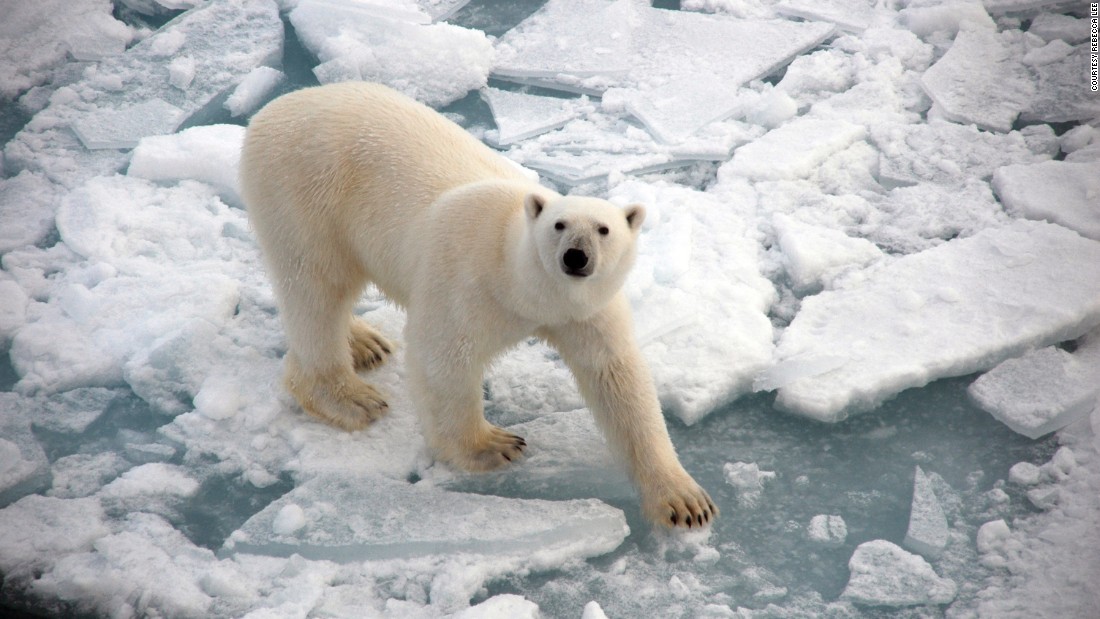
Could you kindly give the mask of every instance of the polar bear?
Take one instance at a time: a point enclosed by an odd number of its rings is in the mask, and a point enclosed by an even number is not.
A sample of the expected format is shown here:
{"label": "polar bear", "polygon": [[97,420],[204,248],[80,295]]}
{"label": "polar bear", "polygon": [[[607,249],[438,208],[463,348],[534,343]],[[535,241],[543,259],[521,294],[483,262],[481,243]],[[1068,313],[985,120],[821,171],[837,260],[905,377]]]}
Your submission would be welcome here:
{"label": "polar bear", "polygon": [[483,415],[482,386],[484,370],[498,354],[534,334],[556,348],[576,378],[580,390],[612,448],[627,465],[649,521],[675,527],[703,527],[719,514],[712,500],[680,464],[664,423],[652,377],[634,340],[628,304],[620,289],[635,258],[635,242],[646,212],[640,204],[622,208],[596,198],[562,196],[529,180],[521,170],[436,112],[382,85],[346,83],[304,89],[278,98],[256,114],[247,130],[241,158],[241,189],[275,292],[288,341],[284,384],[308,414],[347,430],[362,429],[387,411],[383,396],[355,373],[379,365],[394,348],[377,330],[352,314],[353,304],[369,281],[407,312],[406,341],[407,381],[429,446],[438,457],[466,470],[487,471],[518,460],[526,447],[524,439],[490,424]]}

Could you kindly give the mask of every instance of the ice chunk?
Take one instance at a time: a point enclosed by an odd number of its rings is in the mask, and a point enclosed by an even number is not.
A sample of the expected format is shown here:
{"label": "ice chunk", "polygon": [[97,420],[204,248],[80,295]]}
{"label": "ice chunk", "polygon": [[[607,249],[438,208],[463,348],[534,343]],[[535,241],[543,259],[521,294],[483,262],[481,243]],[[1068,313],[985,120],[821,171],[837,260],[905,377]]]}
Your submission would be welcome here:
{"label": "ice chunk", "polygon": [[903,543],[906,548],[930,559],[939,558],[947,544],[949,533],[948,524],[942,507],[933,489],[932,481],[918,465],[915,470],[913,494],[908,529]]}
{"label": "ice chunk", "polygon": [[995,30],[975,29],[962,29],[948,52],[921,77],[921,84],[946,119],[965,124],[972,123],[983,129],[1005,132],[1009,131],[1019,114],[1031,106],[1037,88],[1026,68],[1018,59],[1022,54],[1023,41],[1009,33],[999,34]]}
{"label": "ice chunk", "polygon": [[526,599],[522,596],[513,594],[501,594],[492,597],[481,603],[464,610],[448,616],[448,619],[537,619],[541,617],[538,605]]}
{"label": "ice chunk", "polygon": [[249,114],[257,110],[278,86],[286,80],[286,76],[282,71],[269,67],[258,67],[248,73],[236,87],[226,100],[224,106],[234,118]]}
{"label": "ice chunk", "polygon": [[726,482],[737,489],[738,502],[743,507],[755,507],[762,496],[765,484],[777,477],[775,472],[761,470],[756,463],[735,462],[731,463],[726,462],[723,467]]}
{"label": "ice chunk", "polygon": [[843,121],[800,117],[735,150],[733,158],[719,170],[722,176],[741,176],[754,180],[794,179],[810,175],[816,167],[831,155],[848,147],[866,136],[866,129],[862,126]]}
{"label": "ice chunk", "polygon": [[949,603],[956,597],[957,587],[953,580],[939,577],[928,563],[918,555],[911,554],[892,543],[884,540],[875,540],[858,545],[849,562],[850,579],[841,597],[860,605],[897,607]]}
{"label": "ice chunk", "polygon": [[774,220],[778,243],[787,261],[787,269],[796,291],[805,291],[822,287],[829,287],[834,279],[845,271],[865,266],[881,259],[884,254],[872,243],[863,238],[850,237],[840,231],[804,223],[789,216],[778,214]]}
{"label": "ice chunk", "polygon": [[580,100],[531,95],[492,88],[485,88],[480,93],[490,107],[499,132],[495,142],[501,147],[559,128],[578,116],[587,104],[587,99]]}
{"label": "ice chunk", "polygon": [[844,544],[848,536],[847,526],[843,518],[838,515],[822,515],[814,516],[807,528],[807,538],[814,543],[829,547],[838,547]]}
{"label": "ice chunk", "polygon": [[1002,15],[1008,13],[1014,13],[1029,12],[1043,8],[1067,3],[1063,0],[981,0],[988,12],[993,15]]}
{"label": "ice chunk", "polygon": [[988,368],[1027,349],[1079,337],[1100,323],[1100,283],[1093,266],[1100,262],[1100,243],[1085,239],[1060,226],[1023,220],[899,259],[874,271],[862,282],[804,299],[798,314],[783,334],[776,351],[779,365],[787,360],[844,350],[850,357],[844,366],[818,376],[803,379],[779,389],[777,406],[824,421],[840,421],[850,412],[865,411],[906,388],[921,386],[940,377],[963,375]]}
{"label": "ice chunk", "polygon": [[1036,93],[1031,102],[1030,106],[1021,113],[1020,119],[1024,121],[1061,122],[1088,121],[1100,115],[1100,99],[1092,90],[1081,85],[1080,76],[1088,74],[1091,61],[1086,43],[1078,45],[1061,58],[1055,56],[1066,51],[1066,47],[1059,42],[1046,47],[1055,54],[1049,61],[1033,67],[1039,78]]}
{"label": "ice chunk", "polygon": [[1019,462],[1011,467],[1008,478],[1010,482],[1020,485],[1027,486],[1037,485],[1041,479],[1041,468],[1028,462]]}
{"label": "ice chunk", "polygon": [[943,185],[925,182],[912,186],[895,188],[887,193],[874,196],[872,203],[875,207],[858,228],[859,233],[891,253],[908,254],[928,249],[954,238],[971,236],[984,229],[1002,225],[1010,219],[995,198],[988,183],[977,179],[971,179],[960,185]]}
{"label": "ice chunk", "polygon": [[752,233],[731,203],[735,198],[689,190],[672,184],[631,181],[616,186],[609,196],[618,203],[645,203],[650,209],[640,242],[638,259],[625,288],[633,306],[638,341],[651,366],[663,407],[689,424],[751,389],[753,378],[768,365],[773,352],[772,327],[766,315],[776,298],[774,286],[761,275],[756,243],[748,240]]}
{"label": "ice chunk", "polygon": [[30,403],[15,393],[0,393],[0,506],[6,505],[26,494],[36,491],[49,484],[49,462],[42,447],[31,431],[28,415],[23,415],[20,410],[29,407]]}
{"label": "ice chunk", "polygon": [[44,239],[52,229],[55,205],[60,198],[61,188],[41,174],[24,171],[11,178],[0,179],[0,254],[28,245],[34,244]]}
{"label": "ice chunk", "polygon": [[978,0],[956,0],[937,4],[925,3],[909,6],[898,13],[901,21],[913,32],[925,39],[936,33],[945,33],[954,37],[962,28],[996,31],[996,24]]}
{"label": "ice chunk", "polygon": [[59,498],[77,498],[90,496],[100,491],[105,484],[113,480],[132,465],[115,452],[101,452],[93,454],[75,454],[59,458],[51,467],[52,485],[46,495]]}
{"label": "ice chunk", "polygon": [[[43,172],[49,179],[70,188],[94,176],[115,173],[125,168],[129,155],[109,145],[116,130],[127,129],[138,136],[166,132],[166,127],[196,115],[255,67],[280,61],[284,29],[273,0],[231,0],[209,3],[184,14],[123,53],[103,60],[78,82],[57,90],[49,104],[5,146],[5,165],[11,171],[27,169]],[[189,57],[195,60],[195,77],[185,91],[170,85],[162,45],[168,39],[171,56]],[[163,104],[180,109],[182,118],[155,128],[140,126],[133,120],[117,116],[132,108],[151,111],[150,120],[165,121],[176,114]],[[69,127],[77,127],[92,144],[105,149],[89,151]],[[118,124],[114,129],[97,126],[103,120]]]}
{"label": "ice chunk", "polygon": [[997,168],[1007,165],[1033,163],[1049,159],[1047,155],[1037,155],[1029,147],[1023,135],[1015,131],[1004,135],[980,131],[972,126],[963,126],[939,120],[933,120],[926,124],[891,124],[873,128],[871,132],[871,142],[881,150],[880,178],[884,184],[909,185],[924,181],[946,185],[963,183],[968,177],[989,179]]}
{"label": "ice chunk", "polygon": [[55,69],[66,61],[69,54],[78,60],[98,60],[108,56],[121,53],[134,37],[133,29],[112,17],[113,6],[111,0],[90,0],[79,2],[68,0],[43,0],[35,3],[5,2],[3,21],[0,25],[0,54],[5,60],[0,66],[0,99],[11,100],[30,88],[47,82]]}
{"label": "ice chunk", "polygon": [[997,520],[984,523],[979,529],[976,538],[976,543],[978,551],[982,554],[997,553],[1003,550],[1004,543],[1011,533],[1007,523],[1002,519]]}
{"label": "ice chunk", "polygon": [[66,434],[82,434],[94,423],[101,418],[113,402],[121,395],[122,391],[95,387],[74,389],[47,398],[36,412],[33,419],[33,426],[54,432]]}
{"label": "ice chunk", "polygon": [[967,392],[983,408],[1014,431],[1034,439],[1062,428],[1092,411],[1100,395],[1100,334],[1088,337],[1088,343],[1073,354],[1054,347],[1044,348],[1004,362],[976,380]]}
{"label": "ice chunk", "polygon": [[871,3],[864,0],[785,0],[774,6],[777,14],[814,21],[828,22],[836,25],[839,29],[850,32],[861,32],[869,27],[874,16],[874,10]]}
{"label": "ice chunk", "polygon": [[170,181],[195,180],[210,184],[229,202],[240,205],[237,180],[241,145],[244,138],[244,127],[236,125],[206,125],[187,129],[177,134],[143,138],[134,149],[127,175],[160,182]]}
{"label": "ice chunk", "polygon": [[74,122],[72,128],[85,147],[91,150],[104,149],[132,149],[142,137],[153,135],[161,135],[173,133],[186,118],[185,111],[160,99],[155,98],[139,104],[116,110],[104,110],[97,114],[87,115]]}
{"label": "ice chunk", "polygon": [[1048,42],[1059,39],[1072,45],[1083,43],[1089,39],[1089,20],[1076,18],[1072,16],[1052,13],[1045,13],[1037,16],[1032,20],[1027,32],[1037,36]]}
{"label": "ice chunk", "polygon": [[[309,558],[342,562],[416,557],[460,553],[538,557],[588,557],[603,554],[617,547],[629,532],[622,512],[595,500],[551,501],[515,499],[450,492],[421,484],[410,484],[381,478],[344,474],[313,478],[256,514],[226,541],[225,550],[231,552],[288,556],[293,553]],[[291,503],[303,510],[305,524],[289,533],[275,531],[275,522]]]}
{"label": "ice chunk", "polygon": [[597,601],[589,601],[584,607],[581,619],[609,619]]}
{"label": "ice chunk", "polygon": [[444,21],[452,16],[468,4],[471,0],[417,0],[417,4],[421,11],[425,12],[429,17],[432,22]]}
{"label": "ice chunk", "polygon": [[6,576],[25,575],[29,577],[34,569],[41,569],[52,564],[65,555],[90,550],[94,541],[109,534],[110,530],[105,521],[105,516],[97,499],[74,499],[70,500],[32,495],[0,510],[0,569]]}
{"label": "ice chunk", "polygon": [[16,331],[23,326],[26,320],[26,311],[29,300],[26,294],[18,284],[0,272],[0,346],[7,345]]}
{"label": "ice chunk", "polygon": [[321,63],[313,71],[321,83],[355,80],[375,81],[386,84],[428,105],[441,106],[460,98],[470,91],[485,86],[493,60],[493,47],[482,32],[445,24],[427,25],[404,19],[399,15],[379,16],[377,11],[365,10],[361,4],[350,0],[302,0],[290,14],[290,19],[304,46],[317,56]]}

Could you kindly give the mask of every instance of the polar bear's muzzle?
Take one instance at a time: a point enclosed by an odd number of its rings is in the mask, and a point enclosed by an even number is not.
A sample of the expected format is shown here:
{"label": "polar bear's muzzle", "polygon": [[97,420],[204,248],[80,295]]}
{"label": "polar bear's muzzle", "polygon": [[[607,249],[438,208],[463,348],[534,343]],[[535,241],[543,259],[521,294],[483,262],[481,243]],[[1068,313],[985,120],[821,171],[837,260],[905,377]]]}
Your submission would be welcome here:
{"label": "polar bear's muzzle", "polygon": [[586,277],[592,274],[594,262],[589,256],[584,249],[575,247],[567,249],[562,255],[561,264],[563,272],[568,275],[575,277]]}

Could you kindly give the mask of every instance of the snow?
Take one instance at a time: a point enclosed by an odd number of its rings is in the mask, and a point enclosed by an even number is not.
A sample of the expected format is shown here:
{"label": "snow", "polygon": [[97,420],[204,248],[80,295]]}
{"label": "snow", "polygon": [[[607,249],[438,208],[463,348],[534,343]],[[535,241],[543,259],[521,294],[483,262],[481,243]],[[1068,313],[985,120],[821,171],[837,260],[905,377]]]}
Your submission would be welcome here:
{"label": "snow", "polygon": [[932,481],[918,465],[915,470],[913,496],[911,506],[909,523],[903,544],[908,549],[930,559],[939,558],[948,542],[949,530],[948,523],[942,506],[935,493]]}
{"label": "snow", "polygon": [[858,545],[849,563],[851,576],[842,596],[860,605],[898,607],[949,603],[956,597],[957,587],[953,581],[939,577],[925,560],[885,540],[875,540]]}
{"label": "snow", "polygon": [[1089,336],[1084,344],[1074,353],[1053,347],[1042,348],[1015,359],[1005,361],[977,379],[968,390],[977,404],[1013,430],[1031,438],[1036,438],[1062,428],[1091,412],[1100,398],[1100,382],[1096,381],[1100,373],[1100,332]]}
{"label": "snow", "polygon": [[[1092,618],[1100,604],[1093,582],[1100,571],[1100,435],[1096,208],[1100,101],[1086,91],[1088,20],[1070,4],[1045,0],[925,1],[684,0],[681,12],[630,0],[489,1],[192,0],[0,2],[0,136],[0,577],[5,585],[0,614],[282,617],[872,616],[900,612],[915,616]],[[274,301],[236,188],[237,157],[247,117],[279,93],[335,79],[379,79],[428,102],[558,190],[647,206],[638,260],[625,289],[677,451],[723,511],[713,528],[683,536],[650,530],[629,479],[613,457],[557,352],[532,338],[498,359],[484,381],[487,417],[529,441],[524,462],[487,476],[462,473],[432,461],[404,386],[401,311],[369,289],[354,309],[400,345],[392,360],[368,377],[386,394],[391,413],[364,432],[343,433],[305,417],[280,384],[285,343]]]}
{"label": "snow", "polygon": [[[840,421],[852,413],[867,410],[904,389],[921,386],[936,378],[963,375],[988,368],[1029,348],[1079,337],[1100,323],[1100,284],[1092,268],[1100,259],[1100,245],[1056,225],[1018,220],[1011,224],[899,259],[870,272],[865,279],[803,300],[799,314],[783,334],[776,349],[778,365],[829,354],[847,357],[843,365],[819,375],[804,377],[779,389],[777,406],[822,421]],[[980,323],[970,319],[975,314],[984,317]]]}

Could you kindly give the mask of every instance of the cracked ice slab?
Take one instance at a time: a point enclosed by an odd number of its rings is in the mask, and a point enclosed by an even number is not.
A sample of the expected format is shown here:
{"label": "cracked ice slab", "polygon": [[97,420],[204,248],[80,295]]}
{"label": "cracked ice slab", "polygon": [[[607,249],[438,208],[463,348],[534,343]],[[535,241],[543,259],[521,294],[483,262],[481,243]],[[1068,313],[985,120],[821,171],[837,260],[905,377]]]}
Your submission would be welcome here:
{"label": "cracked ice slab", "polygon": [[934,491],[931,478],[917,465],[915,472],[913,494],[908,529],[903,544],[910,550],[931,559],[939,558],[947,544],[949,532],[947,520],[941,504]]}
{"label": "cracked ice slab", "polygon": [[1100,392],[1100,331],[1088,336],[1086,343],[1072,353],[1053,347],[1043,348],[1004,362],[972,383],[968,393],[978,405],[1014,431],[1030,438],[1035,439],[1062,428],[1086,415],[1096,407]]}
{"label": "cracked ice slab", "polygon": [[1009,212],[1031,219],[1045,220],[1066,226],[1091,239],[1100,240],[1100,162],[1075,163],[1060,161],[1048,161],[1032,165],[1010,165],[998,169],[993,173],[992,186],[998,197]]}
{"label": "cracked ice slab", "polygon": [[491,109],[498,131],[496,142],[498,146],[505,146],[561,127],[581,114],[588,105],[587,99],[566,99],[555,97],[538,96],[492,88],[486,88],[481,91],[481,95]]}
{"label": "cracked ice slab", "polygon": [[[71,188],[92,177],[117,173],[124,168],[130,155],[115,148],[133,146],[133,138],[174,130],[181,120],[194,116],[258,66],[278,63],[282,53],[283,29],[276,4],[270,0],[225,0],[191,10],[168,23],[151,36],[121,54],[104,59],[78,83],[57,90],[48,106],[37,114],[5,147],[5,165],[9,172],[24,169],[43,172],[50,180]],[[111,146],[112,135],[97,134],[102,118],[126,113],[136,107],[149,113],[150,122],[118,124],[119,135],[126,134],[126,142]],[[182,89],[172,85],[168,64],[170,59],[187,57],[194,61],[194,78]],[[91,143],[102,150],[88,150],[72,129],[96,139]],[[159,109],[142,106],[156,105]]]}
{"label": "cracked ice slab", "polygon": [[414,485],[381,477],[337,475],[315,477],[267,506],[231,535],[224,547],[225,552],[283,556],[300,555],[306,558],[343,562],[411,558],[458,553],[494,556],[526,556],[537,562],[557,562],[600,555],[617,548],[629,532],[622,512],[595,499],[561,501],[507,498],[451,492],[422,483]]}
{"label": "cracked ice slab", "polygon": [[804,299],[800,311],[784,333],[776,349],[776,370],[811,359],[840,356],[839,367],[824,363],[821,374],[802,377],[778,389],[777,405],[786,410],[826,422],[840,421],[852,413],[868,411],[904,389],[922,386],[939,378],[959,376],[987,369],[1026,350],[1079,337],[1100,323],[1100,278],[1096,278],[1096,265],[1100,263],[1100,244],[1054,224],[1019,220],[1000,228],[987,230],[969,238],[955,240],[923,252],[906,256],[867,273],[861,280],[849,280],[846,287]]}
{"label": "cracked ice slab", "polygon": [[752,180],[779,180],[801,178],[809,175],[831,155],[850,146],[868,135],[864,126],[840,120],[803,117],[794,120],[735,150],[733,157],[728,164],[724,165],[721,173],[742,176]]}
{"label": "cracked ice slab", "polygon": [[1031,106],[1036,87],[1026,67],[1020,62],[1025,44],[1021,38],[1010,33],[1002,33],[977,28],[960,30],[952,46],[942,58],[925,72],[920,83],[936,105],[933,111],[937,110],[948,120],[965,124],[974,124],[983,129],[1004,132],[1009,131],[1019,114]]}
{"label": "cracked ice slab", "polygon": [[842,0],[786,0],[776,5],[775,9],[778,14],[802,19],[832,23],[842,30],[857,33],[861,32],[869,27],[874,16],[874,9],[870,3],[860,1]]}
{"label": "cracked ice slab", "polygon": [[893,543],[883,540],[874,540],[858,545],[849,562],[850,579],[841,597],[860,605],[898,607],[950,603],[957,595],[957,586],[953,580],[939,577],[928,563],[922,557],[907,552]]}

